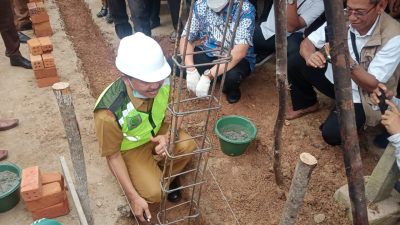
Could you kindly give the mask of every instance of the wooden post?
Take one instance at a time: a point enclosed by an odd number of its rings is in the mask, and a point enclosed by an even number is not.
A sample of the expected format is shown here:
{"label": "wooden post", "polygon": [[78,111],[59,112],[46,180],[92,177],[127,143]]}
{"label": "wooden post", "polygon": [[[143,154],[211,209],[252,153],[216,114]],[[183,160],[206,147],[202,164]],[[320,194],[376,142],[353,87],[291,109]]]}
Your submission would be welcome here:
{"label": "wooden post", "polygon": [[293,177],[287,200],[285,204],[284,210],[279,225],[290,225],[295,224],[299,208],[302,206],[304,197],[306,192],[310,177],[313,170],[317,164],[315,157],[308,153],[303,153],[300,155],[300,159],[296,165],[294,177]]}
{"label": "wooden post", "polygon": [[353,224],[362,225],[368,224],[368,220],[362,164],[360,153],[358,137],[355,120],[354,106],[352,99],[351,76],[349,65],[349,51],[347,43],[347,33],[348,29],[345,24],[343,9],[343,0],[324,0],[325,12],[330,33],[328,32],[330,42],[333,73],[334,77],[336,106],[338,112],[341,138],[344,157],[344,161],[348,183],[350,199],[352,208]]}
{"label": "wooden post", "polygon": [[81,139],[79,128],[76,118],[71,92],[70,88],[68,83],[60,82],[56,83],[52,86],[54,94],[57,100],[62,119],[69,145],[71,158],[73,164],[75,180],[77,185],[77,192],[80,199],[89,225],[93,225],[93,220],[90,205],[90,199],[88,194],[87,181],[85,162],[84,154]]}
{"label": "wooden post", "polygon": [[280,187],[283,183],[283,175],[282,175],[280,158],[281,150],[281,142],[282,128],[283,128],[286,110],[287,88],[287,30],[286,26],[287,22],[286,13],[286,0],[274,0],[274,7],[276,19],[275,22],[275,28],[276,32],[275,36],[276,54],[276,82],[278,94],[279,104],[279,108],[277,117],[274,128],[274,141],[273,145],[274,161],[273,165],[276,183]]}
{"label": "wooden post", "polygon": [[375,167],[366,185],[366,194],[368,200],[374,203],[381,201],[391,196],[391,193],[395,184],[399,177],[399,169],[397,165],[395,154],[395,149],[390,143],[385,150],[378,163]]}
{"label": "wooden post", "polygon": [[68,188],[73,200],[75,208],[76,208],[80,222],[81,225],[88,225],[85,214],[84,213],[78,196],[73,182],[69,172],[68,166],[63,156],[60,156],[60,163],[62,167],[63,172]]}

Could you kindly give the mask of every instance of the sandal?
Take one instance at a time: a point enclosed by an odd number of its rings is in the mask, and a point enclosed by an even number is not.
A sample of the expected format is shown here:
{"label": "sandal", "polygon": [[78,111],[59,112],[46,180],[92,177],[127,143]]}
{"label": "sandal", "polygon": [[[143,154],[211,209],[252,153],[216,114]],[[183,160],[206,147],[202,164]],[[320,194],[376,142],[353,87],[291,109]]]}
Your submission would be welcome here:
{"label": "sandal", "polygon": [[0,161],[1,161],[7,158],[8,154],[8,150],[0,150]]}
{"label": "sandal", "polygon": [[291,109],[286,112],[286,120],[293,120],[301,117],[311,113],[316,112],[319,108],[319,104],[317,103],[309,107],[303,109],[295,110]]}

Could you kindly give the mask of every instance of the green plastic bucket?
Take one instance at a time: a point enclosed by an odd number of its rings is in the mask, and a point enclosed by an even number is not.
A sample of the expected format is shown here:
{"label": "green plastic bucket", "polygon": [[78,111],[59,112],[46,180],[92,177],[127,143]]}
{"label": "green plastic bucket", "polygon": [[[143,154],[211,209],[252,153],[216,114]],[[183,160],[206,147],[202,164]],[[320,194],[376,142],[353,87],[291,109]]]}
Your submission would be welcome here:
{"label": "green plastic bucket", "polygon": [[20,200],[19,189],[20,191],[21,175],[21,169],[15,164],[7,162],[8,163],[0,163],[0,172],[8,171],[17,174],[18,180],[14,185],[4,192],[0,192],[0,213],[7,211],[11,209],[16,205],[17,205]]}
{"label": "green plastic bucket", "polygon": [[226,155],[233,156],[238,156],[244,153],[251,141],[254,140],[257,134],[257,129],[255,125],[248,118],[240,116],[234,115],[231,115],[222,117],[216,122],[215,131],[216,134],[219,138],[221,149]]}

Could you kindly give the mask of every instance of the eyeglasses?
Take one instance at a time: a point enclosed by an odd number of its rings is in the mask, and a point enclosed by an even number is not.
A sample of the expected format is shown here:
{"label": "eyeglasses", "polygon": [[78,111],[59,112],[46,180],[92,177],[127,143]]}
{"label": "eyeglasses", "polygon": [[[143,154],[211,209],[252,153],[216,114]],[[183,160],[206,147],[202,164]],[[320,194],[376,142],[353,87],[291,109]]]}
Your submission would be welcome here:
{"label": "eyeglasses", "polygon": [[345,15],[349,16],[353,14],[356,17],[363,17],[369,14],[369,12],[373,10],[376,6],[376,5],[374,6],[368,10],[351,9],[348,8],[348,7],[344,9]]}

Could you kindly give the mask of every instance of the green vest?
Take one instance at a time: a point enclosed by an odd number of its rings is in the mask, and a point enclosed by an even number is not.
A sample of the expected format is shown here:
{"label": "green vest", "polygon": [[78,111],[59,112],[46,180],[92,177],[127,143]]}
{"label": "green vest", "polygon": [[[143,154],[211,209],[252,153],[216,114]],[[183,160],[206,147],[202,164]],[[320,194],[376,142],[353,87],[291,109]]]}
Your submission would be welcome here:
{"label": "green vest", "polygon": [[170,88],[169,82],[164,82],[158,93],[154,99],[150,112],[142,112],[135,109],[129,97],[123,79],[118,79],[104,90],[98,99],[94,111],[101,109],[108,109],[113,113],[120,127],[123,134],[123,139],[121,145],[121,151],[126,151],[142,145],[150,141],[151,136],[155,136],[158,132],[163,122],[168,103]]}

